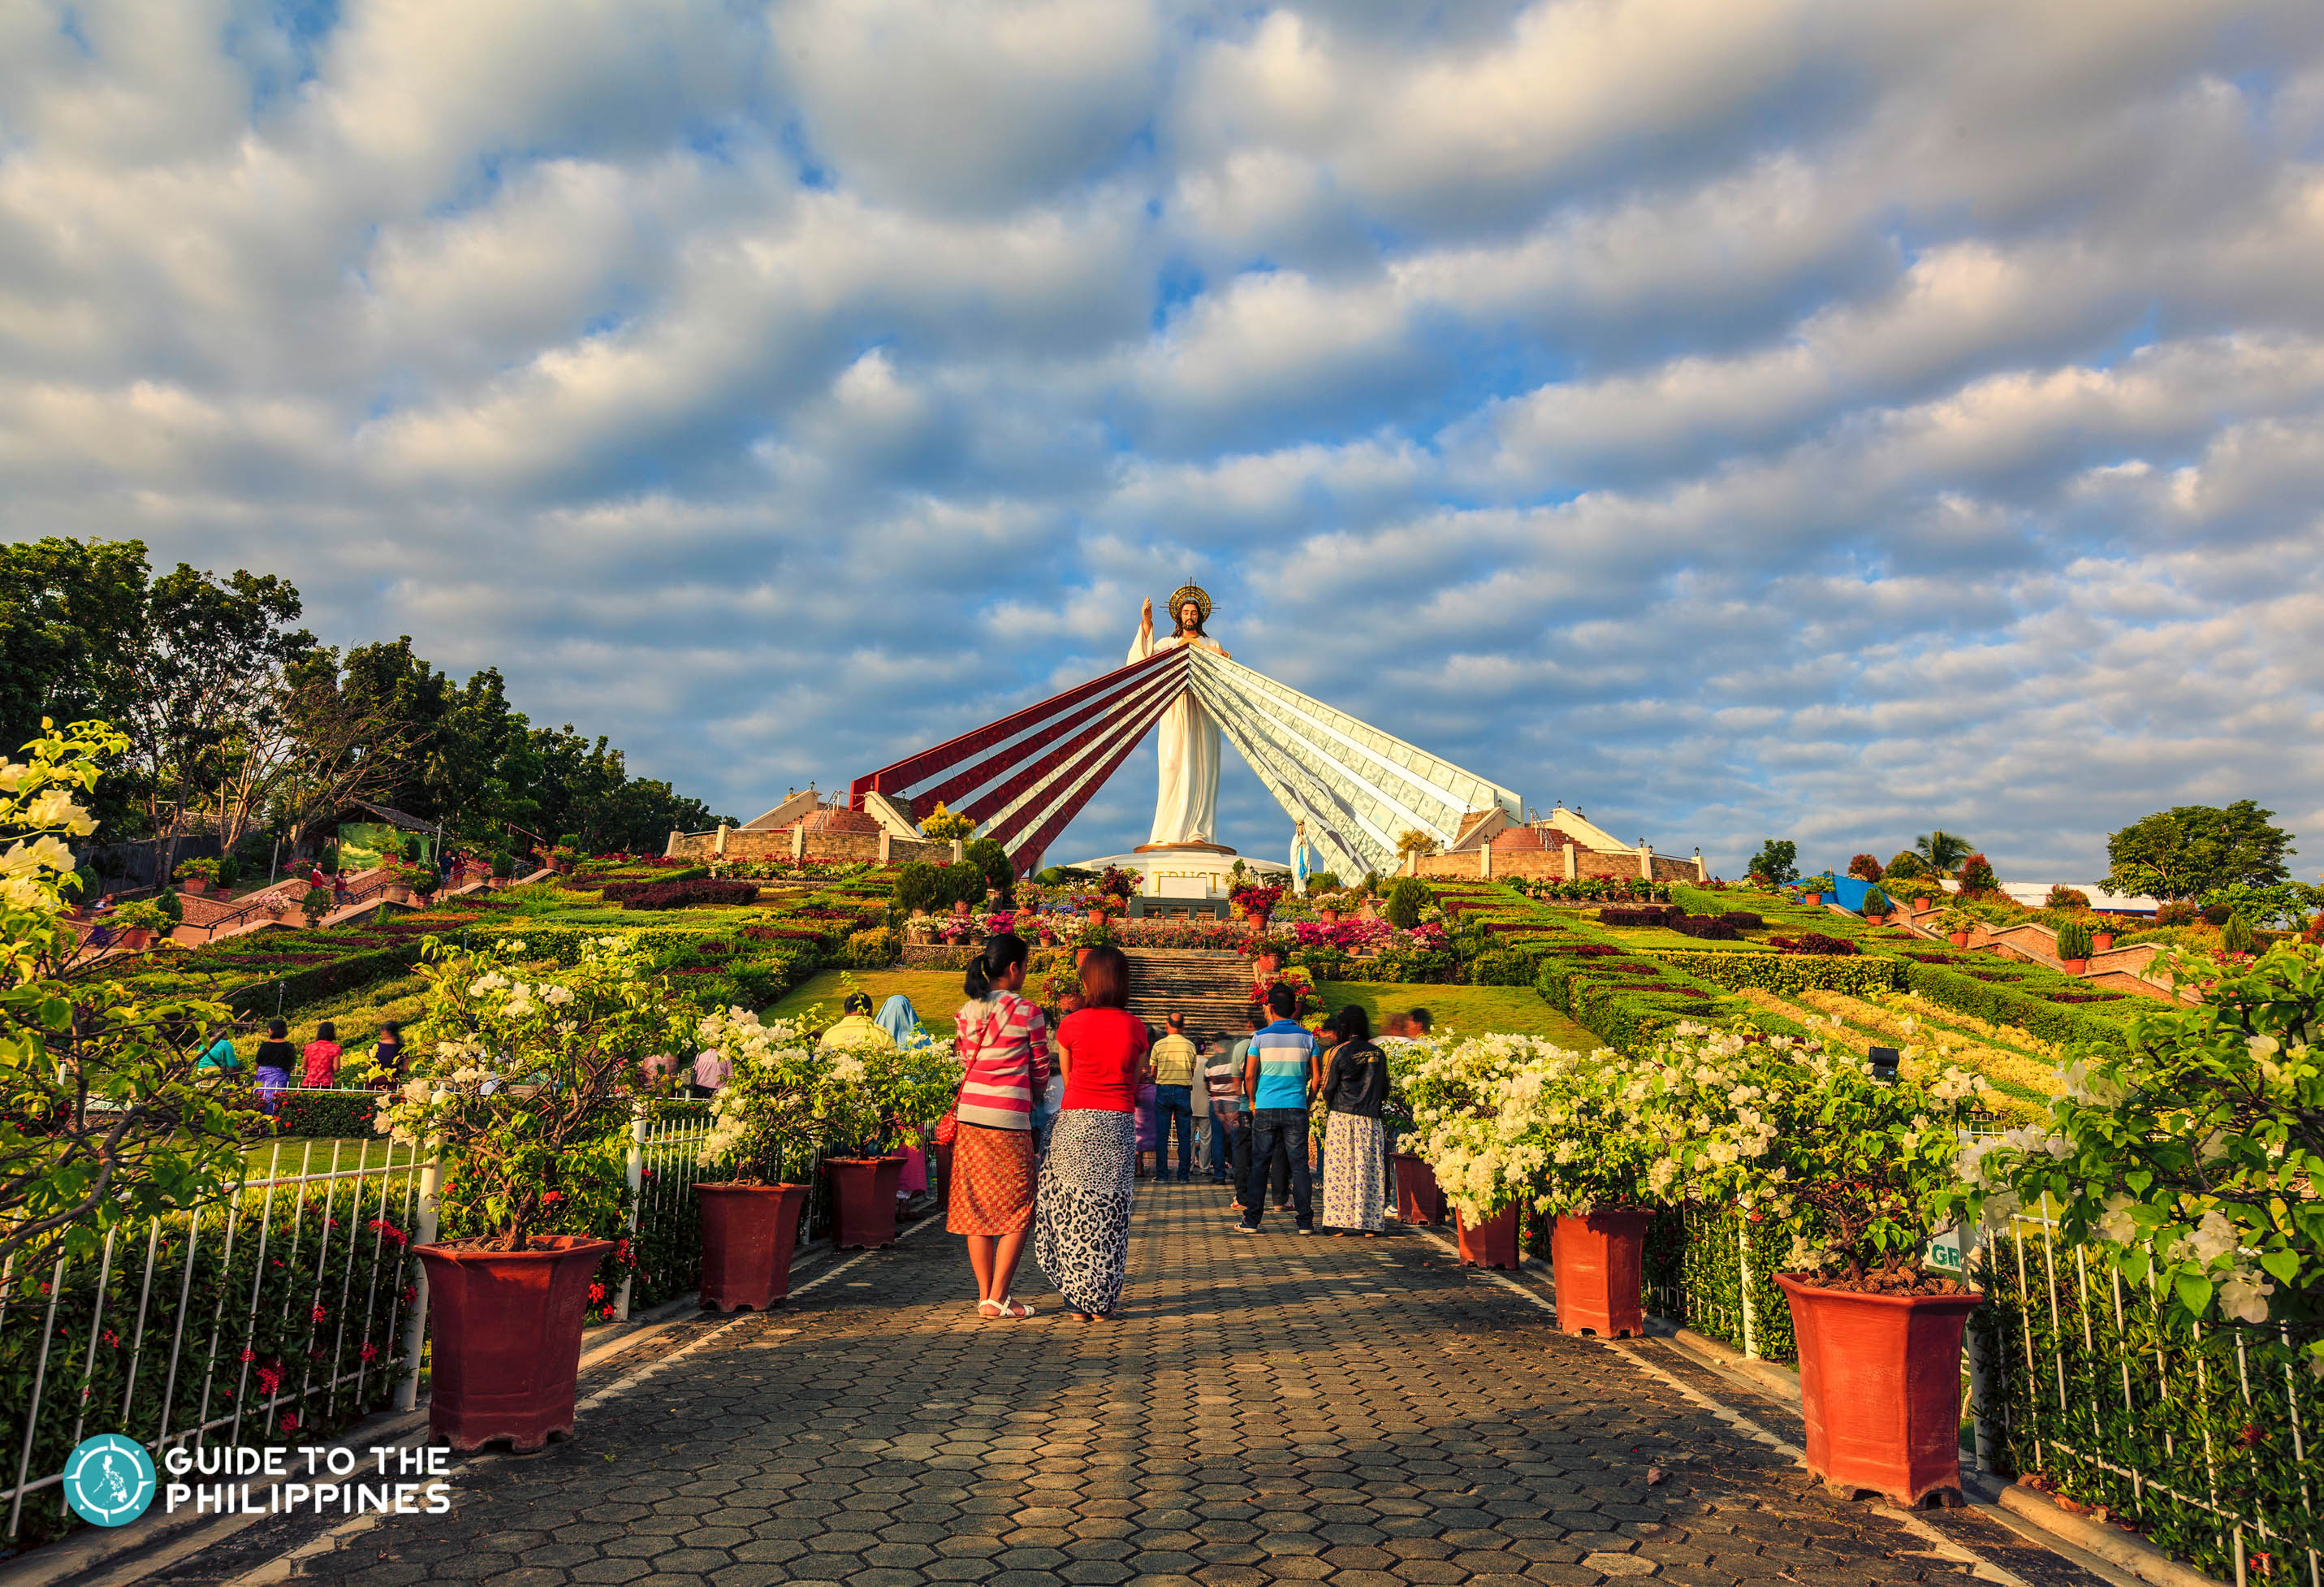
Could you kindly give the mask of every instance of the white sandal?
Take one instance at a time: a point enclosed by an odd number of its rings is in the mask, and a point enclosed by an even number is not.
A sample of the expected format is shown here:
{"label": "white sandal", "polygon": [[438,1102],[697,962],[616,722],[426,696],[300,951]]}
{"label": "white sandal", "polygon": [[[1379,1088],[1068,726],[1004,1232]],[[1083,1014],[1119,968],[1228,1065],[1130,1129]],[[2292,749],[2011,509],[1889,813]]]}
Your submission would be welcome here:
{"label": "white sandal", "polygon": [[1006,1297],[1001,1304],[1000,1316],[1020,1320],[1038,1315],[1037,1309],[1028,1304],[1015,1301],[1013,1296]]}
{"label": "white sandal", "polygon": [[987,1319],[996,1319],[1003,1316],[1002,1303],[987,1300],[982,1300],[976,1304],[980,1317]]}

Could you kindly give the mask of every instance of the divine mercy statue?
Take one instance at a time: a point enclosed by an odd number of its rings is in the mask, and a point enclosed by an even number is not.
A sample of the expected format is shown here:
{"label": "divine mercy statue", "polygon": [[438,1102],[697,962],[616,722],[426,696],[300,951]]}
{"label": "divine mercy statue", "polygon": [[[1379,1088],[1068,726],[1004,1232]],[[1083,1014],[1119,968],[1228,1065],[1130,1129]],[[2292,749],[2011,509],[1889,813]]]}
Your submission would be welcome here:
{"label": "divine mercy statue", "polygon": [[[1148,846],[1215,843],[1222,733],[1216,720],[1188,688],[1167,708],[1157,727],[1159,770],[1156,812]],[[1127,657],[1133,664],[1166,646],[1195,644],[1225,658],[1230,654],[1206,633],[1204,627],[1213,609],[1207,592],[1189,583],[1172,594],[1169,609],[1176,623],[1172,633],[1157,641],[1154,634],[1154,606],[1150,597],[1143,604],[1139,631]]]}

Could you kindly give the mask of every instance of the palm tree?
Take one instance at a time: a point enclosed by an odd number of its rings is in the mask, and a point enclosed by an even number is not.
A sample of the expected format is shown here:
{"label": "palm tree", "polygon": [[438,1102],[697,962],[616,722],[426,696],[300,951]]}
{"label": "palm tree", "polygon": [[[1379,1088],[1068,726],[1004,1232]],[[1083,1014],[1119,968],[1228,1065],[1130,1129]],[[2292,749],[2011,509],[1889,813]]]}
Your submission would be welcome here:
{"label": "palm tree", "polygon": [[1973,851],[1972,846],[1964,837],[1940,829],[1919,836],[1914,841],[1914,849],[1933,870],[1941,875],[1950,875]]}

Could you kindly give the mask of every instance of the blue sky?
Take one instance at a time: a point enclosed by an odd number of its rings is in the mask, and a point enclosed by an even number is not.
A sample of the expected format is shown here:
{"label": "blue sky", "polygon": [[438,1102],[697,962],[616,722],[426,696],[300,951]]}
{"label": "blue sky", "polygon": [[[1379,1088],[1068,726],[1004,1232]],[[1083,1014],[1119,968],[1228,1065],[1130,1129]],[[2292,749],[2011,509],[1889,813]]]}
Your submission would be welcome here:
{"label": "blue sky", "polygon": [[[529,714],[611,734],[634,765],[744,816],[812,778],[827,787],[1119,662],[1141,598],[1199,577],[1237,657],[1503,783],[1729,872],[1771,833],[1837,863],[1941,824],[1983,844],[2006,880],[2096,875],[2107,831],[2160,806],[2255,798],[2311,840],[2324,815],[2324,7],[2286,3],[2043,0],[1555,0],[1555,4],[1156,5],[1121,0],[346,2],[323,8],[184,0],[0,8],[0,532],[139,535],[162,558],[288,573],[335,643],[407,632],[441,666],[500,665]],[[1150,813],[1151,749],[1132,761],[1052,853],[1104,853],[1140,839]],[[1288,825],[1230,756],[1226,841],[1274,854]]]}

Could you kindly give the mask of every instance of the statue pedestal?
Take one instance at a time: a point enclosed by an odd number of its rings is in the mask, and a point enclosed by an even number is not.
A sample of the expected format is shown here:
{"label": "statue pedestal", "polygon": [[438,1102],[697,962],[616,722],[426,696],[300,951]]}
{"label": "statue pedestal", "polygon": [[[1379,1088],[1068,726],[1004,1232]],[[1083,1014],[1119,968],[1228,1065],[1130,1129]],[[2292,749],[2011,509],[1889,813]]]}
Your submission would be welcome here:
{"label": "statue pedestal", "polygon": [[[1170,899],[1226,899],[1233,883],[1233,868],[1239,862],[1234,849],[1209,843],[1141,846],[1130,853],[1075,862],[1076,867],[1098,872],[1112,866],[1140,875],[1139,894],[1147,897]],[[1253,881],[1287,876],[1288,867],[1279,863],[1242,856],[1243,877]]]}

